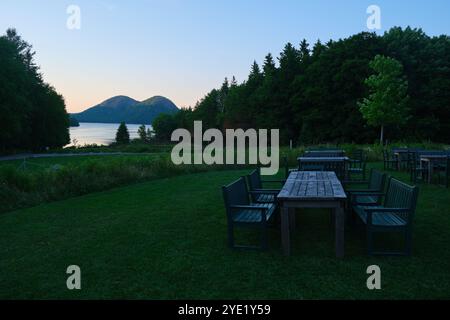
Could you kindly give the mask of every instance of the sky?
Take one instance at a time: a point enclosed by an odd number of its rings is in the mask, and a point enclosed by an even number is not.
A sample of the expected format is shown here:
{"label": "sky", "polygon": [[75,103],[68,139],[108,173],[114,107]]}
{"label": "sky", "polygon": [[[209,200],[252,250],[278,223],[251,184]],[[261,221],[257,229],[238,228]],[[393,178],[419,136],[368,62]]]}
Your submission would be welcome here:
{"label": "sky", "polygon": [[[238,82],[245,80],[253,60],[262,63],[266,54],[270,52],[277,57],[286,43],[290,42],[297,46],[304,37],[312,44],[319,39],[325,42],[331,39],[337,40],[362,31],[370,31],[367,26],[367,8],[371,5],[377,5],[381,11],[381,29],[375,31],[380,34],[394,26],[405,26],[420,27],[430,36],[450,33],[450,0],[444,0],[270,0],[116,0],[0,0],[0,34],[4,34],[7,28],[14,27],[25,40],[31,44],[36,52],[36,60],[46,81],[64,96],[68,112],[80,112],[115,95],[126,95],[138,100],[144,100],[155,95],[164,95],[180,107],[192,106],[213,88],[219,87],[225,78],[235,76]],[[72,4],[80,9],[80,28],[68,28],[67,22],[73,22],[73,11],[66,12]]]}

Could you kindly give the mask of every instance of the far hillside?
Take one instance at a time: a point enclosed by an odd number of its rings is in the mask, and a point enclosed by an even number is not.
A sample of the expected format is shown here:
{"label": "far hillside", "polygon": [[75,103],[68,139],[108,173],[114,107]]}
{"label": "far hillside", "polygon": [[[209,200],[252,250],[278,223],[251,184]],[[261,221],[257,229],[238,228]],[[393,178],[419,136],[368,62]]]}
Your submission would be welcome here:
{"label": "far hillside", "polygon": [[161,96],[155,96],[144,101],[140,102],[129,97],[125,96],[116,96],[105,101],[80,113],[72,114],[71,117],[81,122],[110,123],[116,123],[125,122],[129,124],[151,124],[155,118],[161,114],[174,114],[179,111],[178,107],[170,100]]}

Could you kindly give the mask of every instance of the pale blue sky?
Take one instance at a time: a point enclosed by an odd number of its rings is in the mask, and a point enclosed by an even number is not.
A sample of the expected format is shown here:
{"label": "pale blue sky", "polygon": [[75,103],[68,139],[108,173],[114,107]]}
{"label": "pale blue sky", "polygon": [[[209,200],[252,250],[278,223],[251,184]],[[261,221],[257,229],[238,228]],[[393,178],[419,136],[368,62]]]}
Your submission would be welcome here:
{"label": "pale blue sky", "polygon": [[[310,42],[341,38],[366,30],[367,7],[372,4],[380,6],[382,17],[382,32],[393,26],[405,26],[422,27],[429,35],[450,34],[450,0],[343,0],[339,1],[325,0],[230,0],[226,1],[206,0],[38,0],[0,0],[0,33],[4,33],[8,27],[16,27],[23,38],[33,45],[37,53],[36,58],[46,80],[64,95],[69,112],[80,111],[114,95],[124,94],[140,100],[156,95],[165,95],[181,107],[192,105],[211,89],[220,85],[224,77],[235,75],[239,82],[245,79],[253,59],[260,63],[269,51],[277,56],[287,41],[297,45],[304,37]],[[81,8],[81,30],[68,30],[65,25],[68,17],[66,10],[71,3]]]}

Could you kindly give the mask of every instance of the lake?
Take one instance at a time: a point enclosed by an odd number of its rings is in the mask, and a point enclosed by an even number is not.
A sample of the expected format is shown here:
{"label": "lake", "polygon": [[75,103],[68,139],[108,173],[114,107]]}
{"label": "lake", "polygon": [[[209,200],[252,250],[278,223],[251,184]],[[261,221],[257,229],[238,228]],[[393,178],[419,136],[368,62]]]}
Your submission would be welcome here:
{"label": "lake", "polygon": [[[80,127],[70,127],[70,136],[71,142],[68,146],[74,145],[75,140],[78,146],[82,146],[88,144],[107,145],[115,141],[116,132],[120,124],[118,123],[80,123]],[[130,139],[138,138],[137,132],[140,125],[131,124],[127,124],[128,130],[130,134]],[[150,128],[152,127],[147,125],[146,128]]]}

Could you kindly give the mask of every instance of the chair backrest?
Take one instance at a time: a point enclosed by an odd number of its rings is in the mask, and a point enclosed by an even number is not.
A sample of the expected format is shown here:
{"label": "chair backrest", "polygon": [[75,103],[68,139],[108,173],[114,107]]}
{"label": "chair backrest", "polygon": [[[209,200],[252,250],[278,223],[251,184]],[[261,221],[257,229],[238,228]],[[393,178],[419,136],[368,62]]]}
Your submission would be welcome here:
{"label": "chair backrest", "polygon": [[419,156],[422,155],[432,155],[430,156],[437,155],[446,155],[447,153],[447,151],[440,150],[442,151],[436,150],[420,150],[422,151],[418,151]]}
{"label": "chair backrest", "polygon": [[222,187],[223,196],[227,215],[228,219],[232,218],[232,214],[230,206],[237,205],[249,205],[250,202],[249,199],[247,186],[244,178],[242,177],[230,184]]}
{"label": "chair backrest", "polygon": [[407,163],[409,167],[418,167],[420,161],[419,159],[420,157],[419,152],[415,151],[408,151],[407,154]]}
{"label": "chair backrest", "polygon": [[299,166],[298,169],[300,171],[334,171],[339,179],[342,180],[346,179],[347,163],[344,161],[326,161],[326,162],[318,160],[316,161],[307,161],[305,162],[300,159],[298,161]]}
{"label": "chair backrest", "polygon": [[361,149],[357,149],[353,151],[352,151],[351,155],[351,159],[361,161],[365,160],[364,159],[364,151]]}
{"label": "chair backrest", "polygon": [[319,148],[308,148],[307,151],[342,151],[342,149],[340,149],[337,147],[321,147]]}
{"label": "chair backrest", "polygon": [[385,184],[386,178],[386,174],[374,169],[371,169],[369,180],[369,189],[374,190],[380,191],[380,192],[384,191]]}
{"label": "chair backrest", "polygon": [[304,163],[300,163],[299,167],[299,171],[324,171],[325,168],[323,164],[316,164]]}
{"label": "chair backrest", "polygon": [[259,189],[262,189],[262,184],[261,179],[260,170],[259,168],[254,170],[248,175],[247,174],[247,179],[250,192],[251,191]]}
{"label": "chair backrest", "polygon": [[344,155],[344,151],[332,150],[334,151],[309,151],[305,152],[304,157],[343,157]]}
{"label": "chair backrest", "polygon": [[390,178],[384,204],[386,208],[397,208],[408,209],[409,211],[405,213],[396,214],[406,221],[410,222],[414,215],[416,207],[418,194],[418,187],[408,185],[394,178]]}

